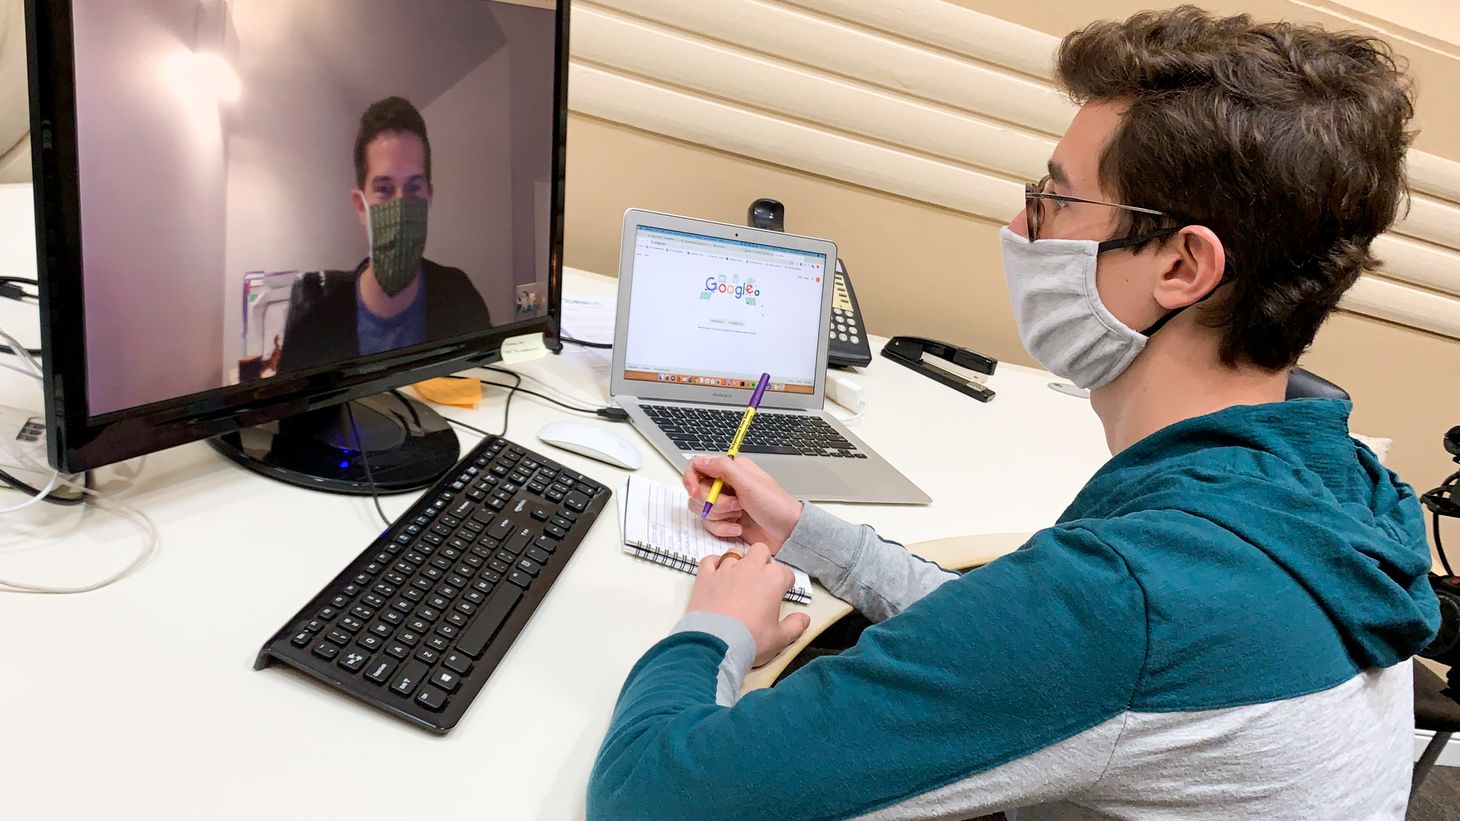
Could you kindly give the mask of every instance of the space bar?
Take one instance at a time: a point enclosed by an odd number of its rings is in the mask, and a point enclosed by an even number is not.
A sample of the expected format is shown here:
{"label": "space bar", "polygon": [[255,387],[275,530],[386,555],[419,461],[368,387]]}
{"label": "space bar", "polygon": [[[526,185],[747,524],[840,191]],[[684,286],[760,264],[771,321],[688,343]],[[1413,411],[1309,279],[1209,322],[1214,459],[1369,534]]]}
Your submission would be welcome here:
{"label": "space bar", "polygon": [[502,623],[523,595],[521,589],[511,584],[503,584],[464,632],[458,644],[458,649],[474,658],[480,657]]}
{"label": "space bar", "polygon": [[800,455],[801,450],[792,446],[762,445],[742,444],[739,450],[740,453],[769,454]]}

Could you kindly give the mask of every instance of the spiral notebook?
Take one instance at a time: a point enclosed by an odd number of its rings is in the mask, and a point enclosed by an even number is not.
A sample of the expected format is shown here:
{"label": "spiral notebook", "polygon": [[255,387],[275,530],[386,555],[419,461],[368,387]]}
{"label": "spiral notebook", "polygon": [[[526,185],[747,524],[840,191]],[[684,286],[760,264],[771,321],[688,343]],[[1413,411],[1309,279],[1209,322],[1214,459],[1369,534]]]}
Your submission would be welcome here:
{"label": "spiral notebook", "polygon": [[[621,495],[620,516],[625,552],[686,573],[696,573],[699,560],[707,556],[720,554],[732,548],[745,549],[746,543],[737,539],[723,539],[708,533],[688,508],[689,495],[681,488],[646,479],[630,477]],[[806,573],[793,567],[795,582],[784,598],[792,603],[809,604],[811,600],[811,582]]]}

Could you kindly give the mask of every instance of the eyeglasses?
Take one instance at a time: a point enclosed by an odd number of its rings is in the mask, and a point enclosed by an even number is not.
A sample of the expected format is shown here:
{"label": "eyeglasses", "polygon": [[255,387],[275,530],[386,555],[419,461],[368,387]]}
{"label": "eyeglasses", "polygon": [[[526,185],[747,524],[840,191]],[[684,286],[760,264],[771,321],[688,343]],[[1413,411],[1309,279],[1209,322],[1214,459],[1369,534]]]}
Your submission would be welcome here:
{"label": "eyeglasses", "polygon": [[1157,216],[1166,216],[1165,212],[1140,207],[1048,193],[1044,190],[1052,178],[1047,174],[1038,183],[1025,183],[1026,216],[1029,232],[1029,238],[1031,242],[1037,239],[1042,219],[1042,213],[1045,201],[1090,204],[1116,208]]}

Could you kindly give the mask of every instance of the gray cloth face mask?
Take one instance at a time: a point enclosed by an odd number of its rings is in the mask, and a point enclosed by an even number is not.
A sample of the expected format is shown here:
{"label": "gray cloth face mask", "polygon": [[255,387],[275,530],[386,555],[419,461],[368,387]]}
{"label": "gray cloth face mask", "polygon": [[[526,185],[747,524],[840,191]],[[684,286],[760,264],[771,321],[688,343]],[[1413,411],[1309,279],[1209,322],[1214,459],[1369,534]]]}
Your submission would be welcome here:
{"label": "gray cloth face mask", "polygon": [[405,289],[419,272],[427,238],[428,201],[419,197],[402,197],[368,206],[367,230],[373,275],[387,295],[394,297]]}
{"label": "gray cloth face mask", "polygon": [[1096,285],[1098,253],[1134,243],[1122,241],[1102,243],[1091,240],[1041,239],[1032,242],[1005,227],[1000,232],[1004,268],[1019,335],[1026,349],[1044,368],[1081,388],[1092,389],[1104,386],[1122,374],[1145,347],[1148,337],[1184,308],[1169,312],[1143,333],[1135,331],[1118,320],[1101,301]]}

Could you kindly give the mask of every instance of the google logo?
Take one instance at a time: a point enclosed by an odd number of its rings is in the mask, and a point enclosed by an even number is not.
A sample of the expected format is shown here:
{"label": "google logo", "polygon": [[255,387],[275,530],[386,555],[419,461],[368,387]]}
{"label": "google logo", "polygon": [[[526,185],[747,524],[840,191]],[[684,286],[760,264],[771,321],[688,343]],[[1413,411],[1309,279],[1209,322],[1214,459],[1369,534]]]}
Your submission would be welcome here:
{"label": "google logo", "polygon": [[719,282],[713,276],[707,278],[705,282],[705,292],[712,293],[732,294],[736,299],[748,296],[755,297],[760,295],[760,290],[754,286],[754,282],[748,282],[744,285]]}

